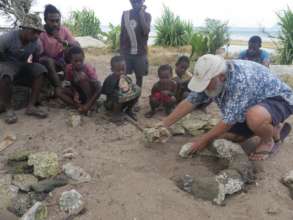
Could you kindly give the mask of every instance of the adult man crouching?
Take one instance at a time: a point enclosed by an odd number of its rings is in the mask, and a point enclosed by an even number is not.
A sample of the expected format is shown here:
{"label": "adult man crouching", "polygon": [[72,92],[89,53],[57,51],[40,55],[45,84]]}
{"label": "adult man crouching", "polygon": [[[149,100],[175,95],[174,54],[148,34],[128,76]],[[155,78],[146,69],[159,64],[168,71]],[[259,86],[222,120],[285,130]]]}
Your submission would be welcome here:
{"label": "adult man crouching", "polygon": [[293,112],[293,94],[292,90],[267,68],[254,62],[238,60],[226,61],[221,57],[214,55],[205,55],[199,59],[195,66],[193,78],[189,84],[189,88],[192,92],[187,99],[182,102],[178,106],[163,122],[164,127],[169,127],[201,104],[206,103],[211,99],[216,102],[221,111],[222,119],[212,130],[194,140],[193,145],[193,153],[206,147],[209,143],[218,138],[237,139],[246,139],[255,136],[259,136],[260,140],[255,152],[250,155],[250,160],[265,160],[279,148],[279,142],[287,136],[291,129],[289,124],[282,124]]}
{"label": "adult man crouching", "polygon": [[38,60],[40,49],[37,41],[41,32],[43,32],[43,27],[40,18],[34,14],[30,14],[25,17],[19,30],[15,30],[7,33],[0,36],[0,104],[1,110],[6,112],[5,122],[9,124],[17,123],[17,117],[11,106],[12,86],[14,84],[18,84],[31,87],[32,91],[29,103],[26,110],[26,114],[32,116],[39,118],[47,118],[47,113],[35,106],[42,86],[44,76],[47,72],[46,68],[37,62]]}

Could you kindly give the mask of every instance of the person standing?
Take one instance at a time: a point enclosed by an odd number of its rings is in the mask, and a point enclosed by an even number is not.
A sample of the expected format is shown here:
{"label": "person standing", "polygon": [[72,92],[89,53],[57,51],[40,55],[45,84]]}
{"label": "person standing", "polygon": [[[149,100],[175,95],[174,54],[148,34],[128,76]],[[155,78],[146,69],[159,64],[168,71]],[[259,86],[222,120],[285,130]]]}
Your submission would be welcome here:
{"label": "person standing", "polygon": [[147,75],[148,73],[147,47],[151,25],[151,15],[146,12],[146,7],[144,4],[145,0],[130,0],[131,5],[133,9],[123,12],[121,25],[120,46],[120,53],[124,58],[126,62],[126,73],[129,74],[135,73],[136,79],[136,84],[141,88],[143,85],[143,77]]}

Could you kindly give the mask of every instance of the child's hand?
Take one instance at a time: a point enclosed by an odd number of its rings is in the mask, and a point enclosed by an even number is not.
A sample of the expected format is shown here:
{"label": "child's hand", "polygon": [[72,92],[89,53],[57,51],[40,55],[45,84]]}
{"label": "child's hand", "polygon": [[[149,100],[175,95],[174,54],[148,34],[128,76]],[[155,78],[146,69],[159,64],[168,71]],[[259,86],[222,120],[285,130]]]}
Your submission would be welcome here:
{"label": "child's hand", "polygon": [[162,90],[164,91],[161,91],[161,93],[167,96],[168,96],[170,95],[170,91],[166,90]]}
{"label": "child's hand", "polygon": [[75,92],[73,99],[76,104],[81,104],[79,93]]}
{"label": "child's hand", "polygon": [[89,109],[87,105],[83,105],[79,107],[78,111],[82,114],[84,114],[88,112],[89,110]]}

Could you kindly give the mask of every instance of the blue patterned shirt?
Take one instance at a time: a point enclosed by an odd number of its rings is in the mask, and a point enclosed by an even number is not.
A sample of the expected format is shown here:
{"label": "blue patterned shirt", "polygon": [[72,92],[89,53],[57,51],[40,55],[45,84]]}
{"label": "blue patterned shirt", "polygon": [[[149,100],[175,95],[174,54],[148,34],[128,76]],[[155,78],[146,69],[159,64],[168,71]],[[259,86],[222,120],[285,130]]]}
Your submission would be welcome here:
{"label": "blue patterned shirt", "polygon": [[[293,93],[290,87],[283,82],[266,67],[255,62],[239,60],[232,61],[227,61],[228,69],[227,76],[224,87],[223,92],[213,99],[217,104],[221,112],[223,121],[227,124],[232,125],[236,123],[245,121],[245,114],[248,109],[268,98],[280,96],[291,105],[293,105]],[[200,104],[208,102],[209,98],[204,92],[201,93],[191,92],[187,99],[190,102],[196,107]]]}

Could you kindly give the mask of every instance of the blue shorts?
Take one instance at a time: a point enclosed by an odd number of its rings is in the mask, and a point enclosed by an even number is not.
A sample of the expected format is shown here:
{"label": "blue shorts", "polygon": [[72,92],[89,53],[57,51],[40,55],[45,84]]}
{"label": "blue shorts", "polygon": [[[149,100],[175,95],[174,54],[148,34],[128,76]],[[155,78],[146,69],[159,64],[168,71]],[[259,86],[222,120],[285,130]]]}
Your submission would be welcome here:
{"label": "blue shorts", "polygon": [[[256,105],[259,105],[265,108],[270,114],[272,118],[272,125],[275,126],[279,124],[280,123],[282,123],[293,114],[293,106],[292,106],[285,100],[282,97],[278,96],[276,97],[268,98]],[[247,138],[251,138],[254,134],[252,130],[248,127],[246,122],[242,122],[244,123],[237,123],[227,132],[231,133]]]}

